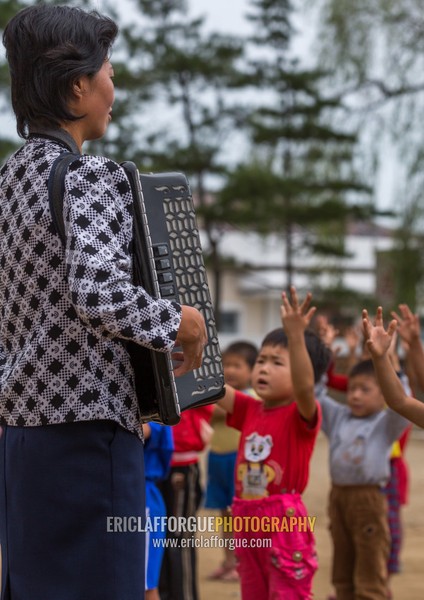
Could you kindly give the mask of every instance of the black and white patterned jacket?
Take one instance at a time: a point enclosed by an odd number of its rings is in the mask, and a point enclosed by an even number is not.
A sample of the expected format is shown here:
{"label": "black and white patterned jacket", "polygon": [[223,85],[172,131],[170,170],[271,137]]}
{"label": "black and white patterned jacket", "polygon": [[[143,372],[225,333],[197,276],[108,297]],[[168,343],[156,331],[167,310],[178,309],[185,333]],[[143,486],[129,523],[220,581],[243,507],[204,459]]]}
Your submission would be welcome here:
{"label": "black and white patterned jacket", "polygon": [[132,285],[132,262],[130,252],[132,237],[132,198],[127,178],[122,168],[107,158],[84,155],[71,165],[65,180],[64,214],[67,242],[66,251],[54,229],[48,203],[47,182],[53,160],[65,149],[59,141],[37,136],[30,139],[7,162],[0,171],[0,422],[7,425],[29,426],[110,418],[141,437],[137,400],[134,389],[133,373],[124,340],[130,339],[148,348],[166,352],[173,348],[181,318],[181,306],[173,302],[153,299],[142,288]]}

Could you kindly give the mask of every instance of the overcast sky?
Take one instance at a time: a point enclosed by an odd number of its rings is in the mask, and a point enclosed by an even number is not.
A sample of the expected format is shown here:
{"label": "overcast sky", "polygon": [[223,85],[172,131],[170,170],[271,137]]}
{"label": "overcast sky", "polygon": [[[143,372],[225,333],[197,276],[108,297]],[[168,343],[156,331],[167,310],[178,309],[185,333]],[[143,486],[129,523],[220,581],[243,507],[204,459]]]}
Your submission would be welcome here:
{"label": "overcast sky", "polygon": [[[188,5],[191,13],[195,16],[204,16],[206,28],[213,30],[218,30],[224,33],[236,33],[245,35],[250,33],[252,25],[245,17],[251,6],[250,0],[189,0]],[[313,37],[315,31],[314,24],[315,13],[310,10],[308,12],[307,18],[305,18],[305,12],[299,9],[293,13],[292,22],[297,33],[294,39],[294,52],[302,58],[306,58],[311,46]],[[303,4],[301,0],[294,3],[298,6]]]}
{"label": "overcast sky", "polygon": [[244,33],[248,31],[249,25],[243,17],[246,12],[248,4],[248,0],[189,0],[189,6],[193,15],[198,16],[203,15],[207,17],[207,26],[215,30],[219,29],[224,32],[235,32]]}

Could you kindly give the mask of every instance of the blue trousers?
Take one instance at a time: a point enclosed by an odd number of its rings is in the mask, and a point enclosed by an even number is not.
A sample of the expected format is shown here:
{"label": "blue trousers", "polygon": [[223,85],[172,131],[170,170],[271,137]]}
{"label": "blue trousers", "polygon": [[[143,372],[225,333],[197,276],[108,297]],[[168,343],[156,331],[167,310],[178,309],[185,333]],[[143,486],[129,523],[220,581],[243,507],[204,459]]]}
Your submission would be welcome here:
{"label": "blue trousers", "polygon": [[[0,440],[0,540],[2,551],[2,589],[1,600],[143,600],[145,585],[144,565],[145,541],[144,526],[145,510],[143,444],[138,438],[111,421],[93,421],[36,427],[4,427]],[[143,525],[136,531],[126,531],[114,517],[139,517]]]}

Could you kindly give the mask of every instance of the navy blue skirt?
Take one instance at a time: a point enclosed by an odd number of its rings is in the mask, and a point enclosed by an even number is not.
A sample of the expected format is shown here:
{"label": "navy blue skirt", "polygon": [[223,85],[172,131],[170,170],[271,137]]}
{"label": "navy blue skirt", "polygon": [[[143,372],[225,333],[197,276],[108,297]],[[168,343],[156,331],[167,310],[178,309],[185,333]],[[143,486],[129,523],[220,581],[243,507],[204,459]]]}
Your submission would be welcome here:
{"label": "navy blue skirt", "polygon": [[116,527],[122,517],[130,517],[144,523],[145,509],[143,445],[138,438],[111,421],[93,421],[37,427],[4,427],[0,440],[0,540],[2,551],[2,600],[143,600],[145,587],[144,561],[145,537],[142,526],[127,532],[124,527]]}

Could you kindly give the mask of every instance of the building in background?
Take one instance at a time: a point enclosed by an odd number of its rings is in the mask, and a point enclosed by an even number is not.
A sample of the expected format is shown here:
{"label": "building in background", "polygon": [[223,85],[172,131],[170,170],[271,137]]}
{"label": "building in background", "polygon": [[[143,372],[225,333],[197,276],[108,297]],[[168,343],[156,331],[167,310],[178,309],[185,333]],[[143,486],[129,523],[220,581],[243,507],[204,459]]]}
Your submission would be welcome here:
{"label": "building in background", "polygon": [[[281,292],[287,289],[287,274],[284,268],[285,260],[284,239],[277,235],[261,236],[255,233],[230,230],[223,234],[220,244],[221,255],[231,267],[226,266],[222,276],[220,344],[223,348],[236,339],[245,338],[259,344],[266,332],[280,325]],[[348,258],[318,257],[299,252],[295,257],[293,282],[302,296],[311,289],[316,303],[321,304],[325,291],[337,288],[345,290],[348,299],[350,290],[353,296],[375,298],[375,304],[383,294],[386,301],[390,300],[390,272],[386,271],[385,276],[379,275],[377,267],[384,262],[384,256],[393,248],[394,242],[392,234],[388,229],[369,224],[351,224],[345,243]],[[360,310],[347,300],[342,308],[345,319],[353,321],[360,318]],[[212,278],[208,276],[212,297],[214,293]],[[296,245],[301,247],[301,231]]]}

